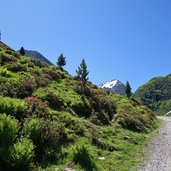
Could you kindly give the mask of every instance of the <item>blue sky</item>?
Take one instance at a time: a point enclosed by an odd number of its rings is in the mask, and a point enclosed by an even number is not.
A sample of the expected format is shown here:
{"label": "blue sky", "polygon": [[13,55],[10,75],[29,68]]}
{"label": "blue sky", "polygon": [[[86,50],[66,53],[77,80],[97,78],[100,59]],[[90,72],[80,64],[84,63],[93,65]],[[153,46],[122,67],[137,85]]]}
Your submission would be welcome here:
{"label": "blue sky", "polygon": [[56,64],[57,57],[62,53],[66,56],[67,64],[65,68],[70,74],[75,75],[75,71],[83,58],[85,58],[88,67],[90,80],[95,84],[99,84],[105,81],[114,79],[118,79],[124,83],[128,80],[134,92],[140,86],[153,77],[158,76],[163,76],[171,73],[171,0],[50,0],[46,1],[38,0],[14,0],[2,0],[0,7],[0,29],[2,33],[2,41],[9,45],[14,49],[18,49],[22,46],[26,49],[39,51],[51,61]]}

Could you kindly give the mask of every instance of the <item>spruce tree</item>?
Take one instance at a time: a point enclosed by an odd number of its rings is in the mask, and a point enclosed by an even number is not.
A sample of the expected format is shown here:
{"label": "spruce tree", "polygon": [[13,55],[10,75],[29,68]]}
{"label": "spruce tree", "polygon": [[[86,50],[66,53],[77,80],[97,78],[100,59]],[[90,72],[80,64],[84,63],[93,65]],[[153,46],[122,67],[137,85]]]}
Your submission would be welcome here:
{"label": "spruce tree", "polygon": [[81,63],[79,67],[78,66],[78,70],[76,70],[76,72],[79,78],[81,79],[83,86],[85,86],[88,80],[88,77],[87,77],[89,73],[87,69],[87,66],[85,61],[84,58],[83,58]]}
{"label": "spruce tree", "polygon": [[19,52],[23,57],[25,54],[25,50],[22,46]]}
{"label": "spruce tree", "polygon": [[131,87],[128,81],[127,80],[125,87],[125,91],[128,98],[130,98],[132,94],[131,89]]}
{"label": "spruce tree", "polygon": [[63,70],[63,66],[67,65],[66,64],[66,60],[64,56],[63,55],[62,53],[58,58],[57,65],[61,70]]}

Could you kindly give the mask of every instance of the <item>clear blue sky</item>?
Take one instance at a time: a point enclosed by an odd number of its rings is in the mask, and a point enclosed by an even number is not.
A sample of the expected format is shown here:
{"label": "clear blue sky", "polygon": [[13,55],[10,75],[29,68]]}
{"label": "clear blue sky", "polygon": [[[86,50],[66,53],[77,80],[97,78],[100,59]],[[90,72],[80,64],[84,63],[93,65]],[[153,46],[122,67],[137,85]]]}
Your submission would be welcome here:
{"label": "clear blue sky", "polygon": [[118,79],[124,83],[128,80],[134,91],[141,85],[150,79],[155,76],[166,75],[171,73],[171,0],[47,0],[2,0],[0,6],[0,29],[2,33],[2,41],[15,49],[20,49],[21,45],[26,49],[39,51],[51,61],[56,64],[57,57],[62,53],[66,56],[67,64],[65,68],[70,74],[74,75],[77,68],[83,58],[85,58],[90,73],[89,78],[93,83],[98,84],[111,79]]}

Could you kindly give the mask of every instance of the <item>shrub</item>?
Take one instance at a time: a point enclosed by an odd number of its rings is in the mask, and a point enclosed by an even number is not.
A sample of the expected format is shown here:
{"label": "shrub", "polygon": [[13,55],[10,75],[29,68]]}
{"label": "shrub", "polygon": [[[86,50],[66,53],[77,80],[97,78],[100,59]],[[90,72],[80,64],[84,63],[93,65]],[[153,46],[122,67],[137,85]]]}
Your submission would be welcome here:
{"label": "shrub", "polygon": [[108,114],[104,112],[95,112],[95,114],[94,112],[90,118],[92,122],[93,123],[97,125],[103,124],[108,125],[106,124],[110,124],[110,122]]}
{"label": "shrub", "polygon": [[132,107],[131,105],[129,106],[128,104],[124,104],[119,107],[118,113],[118,117],[117,119],[119,124],[123,127],[131,130],[134,131],[140,132],[145,131],[148,123],[148,116],[145,120],[144,115],[144,113],[142,116],[140,110],[136,110],[138,109]]}
{"label": "shrub", "polygon": [[[47,151],[51,149],[53,149],[53,151],[57,151],[57,150],[59,147],[60,142],[62,139],[64,135],[64,126],[63,124],[59,122],[41,119],[34,119],[28,118],[30,119],[26,119],[24,125],[25,134],[32,140],[34,145],[36,146],[35,151],[36,156],[37,160],[40,160],[47,159],[48,154]],[[58,154],[54,154],[54,156],[52,157],[54,157]]]}
{"label": "shrub", "polygon": [[8,79],[8,80],[2,77],[0,77],[0,94],[4,96],[16,97],[15,96],[17,95],[17,91],[18,83],[12,80]]}
{"label": "shrub", "polygon": [[46,116],[47,112],[48,114],[47,103],[41,101],[38,97],[32,96],[33,97],[29,97],[25,98],[26,105],[24,111],[24,112],[27,118],[28,117],[35,115],[37,117],[42,117]]}
{"label": "shrub", "polygon": [[51,69],[45,68],[47,69],[43,69],[43,73],[46,75],[49,75],[52,79],[57,81],[61,78],[60,74],[56,71],[54,71]]}
{"label": "shrub", "polygon": [[9,71],[5,68],[1,68],[0,71],[0,75],[4,77],[11,77],[11,75],[12,75],[10,71]]}
{"label": "shrub", "polygon": [[40,67],[40,68],[44,67],[48,67],[49,65],[48,64],[37,59],[33,59],[33,57],[30,61],[36,66]]}
{"label": "shrub", "polygon": [[31,96],[33,92],[37,86],[37,84],[36,84],[34,79],[30,77],[26,76],[25,76],[21,77],[21,78],[17,88],[17,95],[15,95],[19,98],[24,98],[28,96]]}
{"label": "shrub", "polygon": [[87,118],[88,117],[91,115],[92,111],[91,107],[87,99],[83,96],[82,97],[82,101],[78,101],[72,104],[71,107],[77,114],[83,116]]}
{"label": "shrub", "polygon": [[73,160],[76,164],[80,164],[82,168],[83,168],[88,171],[93,171],[97,170],[96,171],[98,170],[97,166],[95,162],[95,160],[91,154],[90,153],[87,147],[83,145],[81,146],[77,146],[74,151],[74,156]]}
{"label": "shrub", "polygon": [[42,87],[46,86],[50,83],[51,79],[50,77],[50,79],[45,76],[35,76],[35,81],[38,86],[42,86]]}
{"label": "shrub", "polygon": [[33,163],[34,153],[34,146],[31,140],[25,138],[20,141],[19,141],[13,145],[10,149],[10,155],[8,160],[8,168],[11,170],[18,170],[22,171],[29,170],[31,167]]}
{"label": "shrub", "polygon": [[12,62],[8,64],[7,69],[13,72],[18,72],[27,71],[27,67],[24,65],[22,65],[16,62]]}
{"label": "shrub", "polygon": [[45,97],[43,99],[47,101],[49,105],[49,107],[55,110],[60,109],[61,109],[61,108],[64,104],[63,100],[58,96],[53,93],[54,92],[51,92],[47,93]]}
{"label": "shrub", "polygon": [[11,116],[7,116],[6,114],[0,114],[0,147],[7,147],[11,145],[12,145],[16,138],[19,130],[19,125],[18,121]]}
{"label": "shrub", "polygon": [[17,59],[12,57],[12,56],[5,54],[1,53],[0,56],[0,62],[2,66],[6,64],[7,63],[12,62],[16,62],[17,60]]}
{"label": "shrub", "polygon": [[18,119],[19,116],[18,116],[20,112],[19,109],[20,111],[20,107],[24,106],[24,102],[22,100],[9,98],[10,97],[1,97],[0,95],[0,113],[7,113],[5,114],[13,116]]}

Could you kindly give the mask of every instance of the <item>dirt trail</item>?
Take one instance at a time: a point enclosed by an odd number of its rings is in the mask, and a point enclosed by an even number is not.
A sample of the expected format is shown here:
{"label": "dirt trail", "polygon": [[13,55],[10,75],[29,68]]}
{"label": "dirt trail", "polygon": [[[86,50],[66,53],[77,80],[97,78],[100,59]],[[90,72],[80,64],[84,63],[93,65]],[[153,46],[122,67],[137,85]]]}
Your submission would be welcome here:
{"label": "dirt trail", "polygon": [[161,119],[163,121],[163,125],[162,126],[159,130],[159,135],[155,138],[154,138],[150,144],[149,151],[149,157],[140,170],[141,171],[171,171],[171,117],[162,116],[157,118]]}

